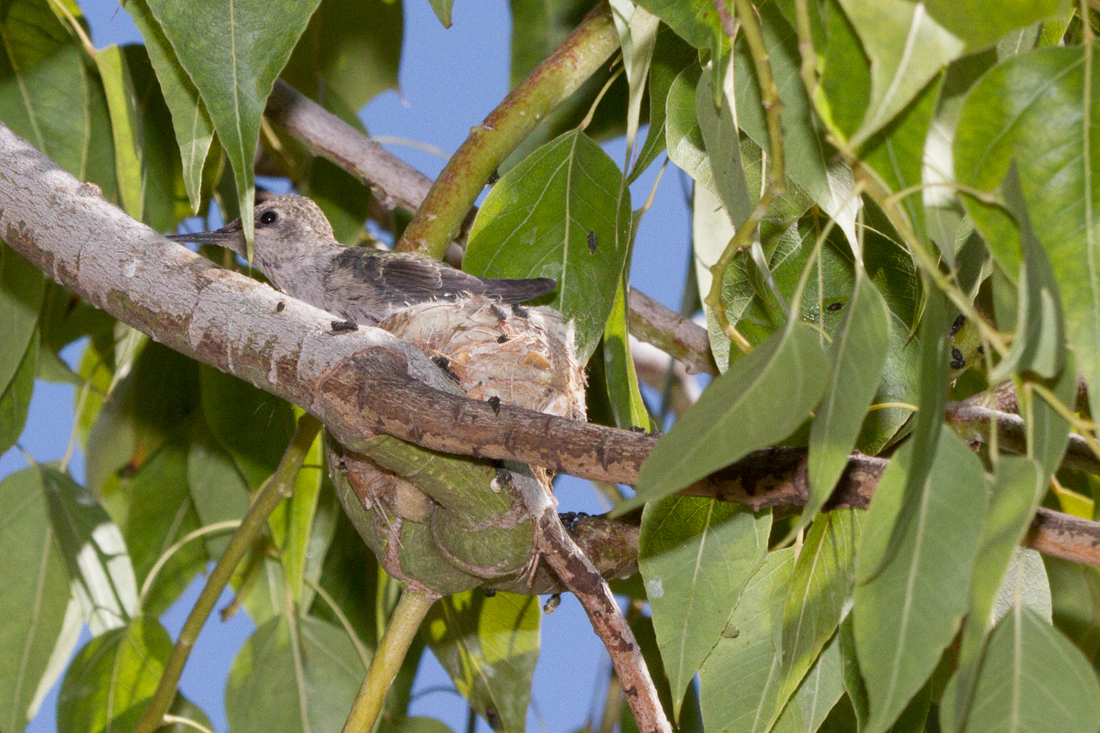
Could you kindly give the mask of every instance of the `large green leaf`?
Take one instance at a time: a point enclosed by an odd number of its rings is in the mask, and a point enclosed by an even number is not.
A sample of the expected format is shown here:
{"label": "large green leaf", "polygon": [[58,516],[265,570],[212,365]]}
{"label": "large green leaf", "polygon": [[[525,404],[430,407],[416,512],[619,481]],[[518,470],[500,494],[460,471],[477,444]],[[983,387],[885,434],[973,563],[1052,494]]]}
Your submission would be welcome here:
{"label": "large green leaf", "polygon": [[172,124],[181,154],[182,173],[192,212],[197,214],[201,204],[202,172],[215,135],[210,118],[196,88],[177,58],[163,31],[151,14],[146,0],[126,0],[123,4],[132,17],[144,40],[149,59],[155,71],[163,97],[171,113]]}
{"label": "large green leaf", "polygon": [[[612,15],[619,36],[624,69],[628,85],[628,98],[626,132],[626,144],[628,151],[633,151],[640,121],[642,100],[647,88],[647,82],[658,31],[661,24],[659,18],[630,0],[610,0]],[[627,159],[625,167],[631,163]]]}
{"label": "large green leaf", "polygon": [[837,510],[816,519],[797,558],[787,589],[782,628],[781,686],[777,706],[772,714],[772,720],[778,719],[783,706],[804,681],[813,664],[823,655],[823,651],[839,625],[845,605],[850,599],[855,575],[855,549],[858,541],[860,515],[853,510],[841,511]]}
{"label": "large green leaf", "polygon": [[76,483],[69,475],[49,466],[40,466],[41,479],[46,498],[50,522],[64,561],[73,593],[81,604],[85,621],[94,635],[124,626],[138,610],[138,591],[134,572],[122,533],[90,490]]}
{"label": "large green leaf", "polygon": [[[376,95],[388,89],[396,89],[403,34],[402,3],[383,0],[322,0],[304,32],[282,74],[284,80],[342,117],[354,117],[359,110]],[[449,2],[446,2],[448,18],[444,25],[449,25]]]}
{"label": "large green leaf", "polygon": [[974,691],[972,710],[964,729],[967,733],[1045,731],[1058,731],[1068,733],[1093,733],[1100,725],[1100,686],[1094,670],[1082,653],[1061,633],[1033,611],[1017,603],[1012,611],[999,622],[991,635]]}
{"label": "large green leaf", "polygon": [[992,496],[982,528],[971,586],[969,608],[962,636],[957,672],[954,678],[954,698],[944,697],[943,705],[953,706],[953,719],[958,731],[966,722],[972,693],[997,592],[1015,550],[1028,528],[1035,510],[1047,490],[1048,482],[1040,465],[1031,459],[1013,456],[1001,456],[996,465]]}
{"label": "large green leaf", "polygon": [[[1100,112],[1100,98],[1094,84],[1086,99],[1084,56],[1081,47],[1042,48],[1002,63],[986,74],[967,96],[955,140],[955,170],[960,183],[994,193],[1000,186],[1013,159],[1018,167],[1021,186],[1036,236],[1048,255],[1062,299],[1067,334],[1080,368],[1090,385],[1100,383],[1100,276],[1090,264],[1099,257],[1096,230],[1100,192],[1093,183],[1093,169],[1100,164],[1100,130],[1086,127]],[[1022,255],[1017,228],[1005,209],[966,197],[967,208],[998,262],[1015,278]],[[1096,413],[1100,407],[1100,390],[1090,389],[1090,401]],[[1093,61],[1093,76],[1100,63]]]}
{"label": "large green leaf", "polygon": [[[200,523],[188,490],[187,475],[187,446],[177,440],[169,440],[147,461],[129,482],[130,511],[122,528],[138,582],[143,585],[151,569],[166,550],[188,533],[199,528]],[[161,568],[149,595],[142,599],[142,609],[148,616],[157,617],[171,605],[194,577],[205,569],[207,555],[202,541],[192,541],[180,548]]]}
{"label": "large green leaf", "polygon": [[45,290],[42,272],[18,253],[0,241],[0,343],[3,347],[0,351],[0,392],[4,391],[15,376],[30,343],[37,324]]}
{"label": "large green leaf", "polygon": [[34,389],[36,365],[39,352],[39,338],[35,332],[23,354],[17,370],[4,391],[0,395],[0,456],[17,442],[25,426]]}
{"label": "large green leaf", "polygon": [[731,221],[738,227],[747,219],[752,210],[755,197],[750,194],[741,155],[740,133],[734,115],[735,100],[730,87],[733,81],[727,73],[720,96],[721,106],[715,106],[715,93],[711,74],[701,74],[695,90],[695,116],[714,178],[714,192],[718,194]]}
{"label": "large green leaf", "polygon": [[[229,453],[223,448],[207,425],[205,420],[196,420],[192,427],[187,463],[187,482],[195,509],[202,525],[243,518],[249,506],[249,486]],[[215,557],[220,555],[228,541],[228,537],[215,537],[206,538],[206,544],[211,555]]]}
{"label": "large green leaf", "polygon": [[447,597],[435,603],[421,629],[428,645],[449,674],[457,689],[467,700],[475,712],[491,723],[494,730],[523,731],[526,727],[526,715],[531,693],[531,682],[539,649],[540,609],[537,597],[499,592],[489,599],[479,589]]}
{"label": "large green leaf", "polygon": [[257,628],[238,653],[230,670],[225,696],[225,707],[230,729],[239,733],[258,733],[277,730],[292,733],[340,730],[347,717],[366,670],[352,642],[343,629],[310,617],[299,618],[278,615]]}
{"label": "large green leaf", "polygon": [[965,42],[969,53],[996,43],[1014,30],[1021,29],[1047,19],[1064,18],[1073,6],[1071,0],[1010,0],[997,2],[996,12],[990,12],[991,6],[981,0],[925,0],[928,12],[939,24]]}
{"label": "large green leaf", "polygon": [[[322,435],[318,435],[310,449],[296,479],[295,492],[286,506],[285,519],[284,541],[280,558],[286,581],[296,601],[301,601],[306,590],[304,580],[307,574],[316,582],[328,543],[331,539],[335,517],[330,513],[331,503],[319,508],[325,477],[323,466],[324,456]],[[314,519],[319,519],[322,526],[316,533]],[[307,565],[313,572],[307,572]]]}
{"label": "large green leaf", "polygon": [[698,65],[690,64],[679,73],[672,82],[667,93],[665,125],[665,138],[669,159],[692,177],[696,182],[712,192],[718,192],[710,158],[706,152],[696,107],[695,96],[702,72]]}
{"label": "large green leaf", "polygon": [[678,719],[684,693],[702,663],[721,637],[728,618],[749,578],[758,570],[765,559],[771,518],[769,513],[756,516],[746,508],[716,500],[673,496],[647,505],[643,513],[639,547],[639,564],[653,616],[653,623],[672,694],[673,716]]}
{"label": "large green leaf", "polygon": [[[81,48],[76,38],[60,21],[47,0],[13,0],[4,4],[0,19],[0,120],[76,177],[84,179],[91,134],[89,86]],[[63,6],[75,17],[80,16],[79,8],[66,0]]]}
{"label": "large green leaf", "polygon": [[620,188],[622,172],[600,147],[583,132],[573,130],[536,150],[495,184],[479,210],[471,230],[463,267],[478,276],[522,278],[547,277],[557,280],[558,288],[549,304],[574,322],[578,358],[585,363],[596,347],[612,307],[628,249],[631,226],[629,190]]}
{"label": "large green leaf", "polygon": [[[619,511],[664,497],[755,450],[783,440],[802,423],[819,400],[824,389],[828,366],[816,332],[803,323],[792,323],[790,328],[778,332],[712,382],[699,400],[674,425],[671,431],[660,440],[643,465],[638,480],[636,497],[616,507]],[[745,425],[753,425],[753,430],[744,430]]]}
{"label": "large green leaf", "polygon": [[[944,648],[952,641],[967,606],[971,569],[985,505],[984,475],[980,461],[955,434],[943,431],[923,492],[923,498],[906,530],[894,557],[871,581],[856,585],[853,615],[857,658],[870,700],[870,719],[865,729],[877,733],[888,729],[933,672]],[[862,529],[858,566],[861,577],[880,562],[897,521],[894,515],[901,509],[912,460],[912,443],[900,448],[880,482]]]}
{"label": "large green leaf", "polygon": [[716,42],[720,41],[729,44],[721,25],[720,20],[713,4],[707,0],[641,0],[637,3],[659,17],[679,35],[698,49],[714,49]]}
{"label": "large green leaf", "polygon": [[629,339],[627,295],[627,284],[623,281],[616,290],[615,301],[604,331],[602,355],[608,402],[615,425],[623,429],[642,428],[649,432],[656,432],[657,425],[649,413],[641,394]]}
{"label": "large green leaf", "polygon": [[254,189],[253,155],[259,140],[260,122],[263,110],[276,78],[285,65],[319,0],[289,1],[234,0],[228,3],[217,0],[147,0],[149,8],[201,96],[213,125],[234,169],[245,234],[250,243],[252,238]]}
{"label": "large green leaf", "polygon": [[131,217],[139,220],[143,219],[145,180],[147,173],[143,158],[144,148],[144,127],[141,113],[130,72],[121,49],[117,44],[98,50],[95,60],[104,89],[111,120],[121,201],[125,210]]}
{"label": "large green leaf", "polygon": [[48,518],[40,471],[28,468],[0,480],[0,505],[7,507],[5,521],[0,524],[0,553],[8,570],[0,575],[0,639],[0,726],[5,731],[22,731],[34,713],[30,710],[32,702],[39,694],[40,681],[46,673],[52,652],[65,625],[65,617],[70,598],[69,585],[63,561],[56,548]]}
{"label": "large green leaf", "polygon": [[58,733],[106,733],[119,730],[132,730],[143,714],[156,689],[172,646],[170,636],[155,618],[140,616],[127,624],[94,639],[81,649],[70,665],[62,685],[58,700]]}
{"label": "large green leaf", "polygon": [[681,71],[698,58],[694,48],[687,44],[666,25],[662,24],[658,32],[650,69],[648,86],[649,104],[649,128],[628,179],[631,184],[665,149],[665,132],[666,104],[670,88],[674,80]]}
{"label": "large green leaf", "polygon": [[849,142],[856,148],[891,121],[945,66],[965,51],[964,42],[939,25],[930,17],[924,4],[898,0],[838,0],[858,33],[870,62],[871,76],[871,93],[866,113],[859,128]]}
{"label": "large green leaf", "polygon": [[829,354],[830,363],[825,396],[816,411],[810,434],[808,465],[809,498],[798,526],[802,527],[812,520],[828,498],[848,463],[848,459],[858,437],[867,411],[879,387],[890,348],[890,314],[885,301],[872,282],[860,271],[847,307],[843,323],[834,335]]}

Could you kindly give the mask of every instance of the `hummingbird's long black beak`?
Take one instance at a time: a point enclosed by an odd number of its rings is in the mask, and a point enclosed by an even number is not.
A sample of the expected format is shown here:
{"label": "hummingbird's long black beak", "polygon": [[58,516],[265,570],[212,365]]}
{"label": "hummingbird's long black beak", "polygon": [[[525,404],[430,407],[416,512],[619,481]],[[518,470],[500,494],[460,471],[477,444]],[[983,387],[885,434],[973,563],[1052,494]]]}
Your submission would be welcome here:
{"label": "hummingbird's long black beak", "polygon": [[240,254],[244,253],[245,245],[242,227],[239,220],[236,220],[219,229],[205,232],[187,233],[166,236],[168,239],[179,242],[192,242],[198,244],[211,244],[229,249]]}

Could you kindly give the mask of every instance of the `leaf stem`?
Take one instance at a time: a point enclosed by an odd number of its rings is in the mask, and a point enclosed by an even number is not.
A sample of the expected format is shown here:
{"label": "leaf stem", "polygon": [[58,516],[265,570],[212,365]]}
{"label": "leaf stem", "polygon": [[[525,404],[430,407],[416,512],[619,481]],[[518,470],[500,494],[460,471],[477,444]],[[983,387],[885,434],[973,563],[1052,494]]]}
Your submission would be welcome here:
{"label": "leaf stem", "polygon": [[607,2],[601,2],[548,58],[538,66],[478,125],[472,128],[469,136],[450,159],[405,231],[396,249],[403,251],[415,251],[441,258],[460,231],[464,220],[486,183],[502,161],[540,124],[545,117],[599,69],[619,46],[619,38]]}
{"label": "leaf stem", "polygon": [[367,675],[358,693],[351,712],[343,729],[343,733],[370,733],[382,708],[386,693],[400,670],[407,652],[422,622],[437,597],[425,592],[406,587],[371,662]]}
{"label": "leaf stem", "polygon": [[322,424],[315,418],[307,413],[299,419],[296,431],[275,472],[262,487],[216,565],[183,627],[166,664],[157,689],[145,714],[133,733],[152,733],[160,726],[175,697],[177,685],[190,652],[202,628],[237,566],[257,536],[264,531],[268,518],[284,499],[292,496],[298,472]]}

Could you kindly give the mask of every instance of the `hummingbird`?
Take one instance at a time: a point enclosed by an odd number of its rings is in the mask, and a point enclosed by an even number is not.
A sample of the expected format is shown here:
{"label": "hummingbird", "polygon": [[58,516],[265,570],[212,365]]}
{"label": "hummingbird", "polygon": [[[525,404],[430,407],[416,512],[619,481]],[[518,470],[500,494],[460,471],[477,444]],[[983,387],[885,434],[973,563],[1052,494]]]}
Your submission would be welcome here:
{"label": "hummingbird", "polygon": [[[254,265],[283,293],[339,316],[353,323],[374,326],[390,315],[409,306],[434,300],[453,301],[465,295],[480,295],[502,304],[520,304],[554,291],[558,285],[552,278],[498,279],[476,277],[425,255],[345,246],[336,241],[332,227],[320,208],[310,199],[296,195],[282,195],[254,207]],[[246,245],[240,219],[209,232],[170,235],[171,240],[218,245],[246,257]]]}

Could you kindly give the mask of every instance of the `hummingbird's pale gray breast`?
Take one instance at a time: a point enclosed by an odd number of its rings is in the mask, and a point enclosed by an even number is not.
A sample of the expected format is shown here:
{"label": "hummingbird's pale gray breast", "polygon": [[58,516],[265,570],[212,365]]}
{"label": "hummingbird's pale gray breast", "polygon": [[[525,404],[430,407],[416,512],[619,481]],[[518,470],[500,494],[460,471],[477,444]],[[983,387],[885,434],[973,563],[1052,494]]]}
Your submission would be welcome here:
{"label": "hummingbird's pale gray breast", "polygon": [[[356,323],[373,325],[392,313],[411,305],[438,300],[453,301],[464,295],[482,295],[506,304],[522,303],[552,292],[557,282],[546,278],[524,279],[490,279],[473,276],[426,256],[343,246],[336,241],[330,224],[315,202],[301,196],[287,195],[270,199],[255,208],[254,264],[280,291]],[[170,236],[173,240],[215,244],[245,256],[243,229],[239,219],[216,231]]]}

